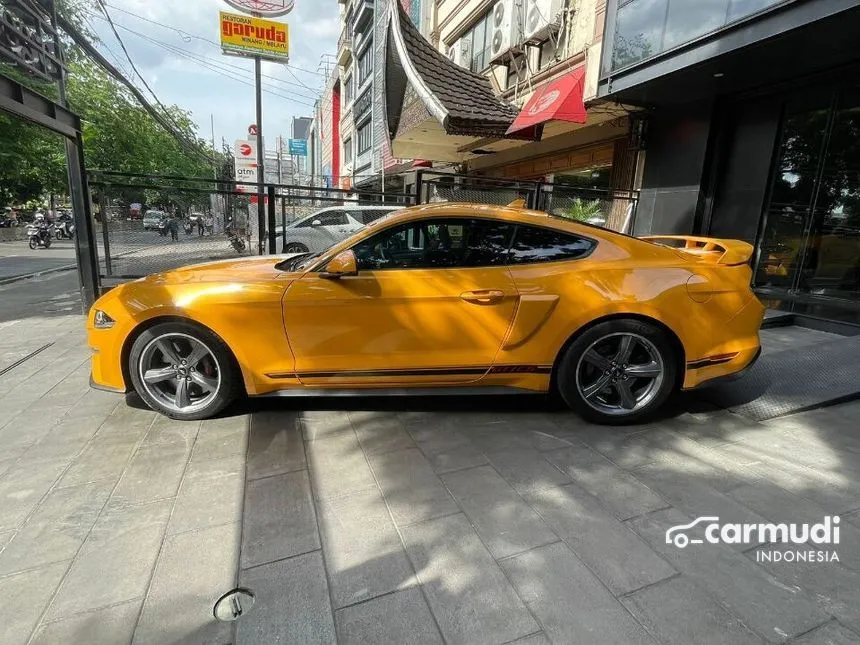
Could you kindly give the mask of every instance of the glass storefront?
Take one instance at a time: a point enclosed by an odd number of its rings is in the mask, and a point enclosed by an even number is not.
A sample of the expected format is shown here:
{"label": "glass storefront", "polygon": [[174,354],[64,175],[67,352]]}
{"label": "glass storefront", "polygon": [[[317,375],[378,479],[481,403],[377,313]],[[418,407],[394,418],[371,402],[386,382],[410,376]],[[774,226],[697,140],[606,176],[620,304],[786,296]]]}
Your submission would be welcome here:
{"label": "glass storefront", "polygon": [[760,247],[755,274],[755,286],[779,297],[782,293],[793,309],[815,307],[854,307],[860,300],[860,89],[836,93],[810,93],[811,98],[787,104],[784,114],[777,161],[759,243]]}

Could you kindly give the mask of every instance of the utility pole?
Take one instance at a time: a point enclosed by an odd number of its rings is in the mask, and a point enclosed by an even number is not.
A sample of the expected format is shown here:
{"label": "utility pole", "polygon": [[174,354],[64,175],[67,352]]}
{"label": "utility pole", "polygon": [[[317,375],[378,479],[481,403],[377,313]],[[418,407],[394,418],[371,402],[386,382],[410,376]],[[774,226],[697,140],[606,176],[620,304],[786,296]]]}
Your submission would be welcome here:
{"label": "utility pole", "polygon": [[265,156],[263,132],[261,72],[262,58],[258,55],[254,57],[255,63],[256,108],[257,134],[257,195],[258,241],[258,247],[259,255],[264,255],[265,249],[263,233],[266,229],[266,216],[264,208],[265,200]]}
{"label": "utility pole", "polygon": [[214,118],[214,114],[210,114],[211,128],[211,145],[213,152],[213,179],[218,180],[217,169],[215,142],[215,133]]}

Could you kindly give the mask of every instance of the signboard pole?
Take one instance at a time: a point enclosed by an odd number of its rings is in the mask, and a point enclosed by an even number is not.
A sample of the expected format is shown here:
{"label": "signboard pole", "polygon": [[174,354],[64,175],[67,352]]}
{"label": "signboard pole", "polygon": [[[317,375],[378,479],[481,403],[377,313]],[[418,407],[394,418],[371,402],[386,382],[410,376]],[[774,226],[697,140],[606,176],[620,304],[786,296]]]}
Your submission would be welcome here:
{"label": "signboard pole", "polygon": [[258,247],[259,255],[264,255],[265,251],[263,232],[266,228],[266,216],[263,206],[265,202],[265,189],[264,185],[265,177],[264,162],[265,154],[263,139],[261,72],[261,56],[254,56],[255,66],[256,107],[257,135],[257,163],[258,167],[257,188],[257,211],[259,231],[258,240]]}

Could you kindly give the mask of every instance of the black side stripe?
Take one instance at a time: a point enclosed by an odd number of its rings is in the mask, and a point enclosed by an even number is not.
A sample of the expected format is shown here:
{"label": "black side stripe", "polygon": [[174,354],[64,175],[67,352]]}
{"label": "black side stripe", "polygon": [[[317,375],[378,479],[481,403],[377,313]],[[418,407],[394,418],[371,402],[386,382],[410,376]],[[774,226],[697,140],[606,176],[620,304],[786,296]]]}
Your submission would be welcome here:
{"label": "black side stripe", "polygon": [[688,369],[697,369],[705,367],[717,365],[729,362],[735,358],[738,354],[734,354],[730,355],[720,356],[703,359],[697,361],[689,362],[687,365]]}
{"label": "black side stripe", "polygon": [[526,365],[502,365],[498,366],[451,368],[432,368],[404,370],[350,370],[323,372],[286,372],[265,374],[268,377],[274,379],[303,378],[346,378],[350,377],[359,378],[410,376],[451,376],[495,374],[516,374],[520,373],[549,374],[552,368],[548,366]]}

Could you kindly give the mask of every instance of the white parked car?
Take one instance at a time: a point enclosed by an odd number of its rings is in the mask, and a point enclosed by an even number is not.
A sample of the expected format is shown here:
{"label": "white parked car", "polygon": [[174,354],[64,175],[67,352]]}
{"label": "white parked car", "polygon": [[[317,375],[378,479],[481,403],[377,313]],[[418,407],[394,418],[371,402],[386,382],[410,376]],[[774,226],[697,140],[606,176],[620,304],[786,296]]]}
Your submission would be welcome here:
{"label": "white parked car", "polygon": [[322,209],[312,214],[287,225],[285,239],[283,233],[283,227],[277,227],[276,232],[279,245],[283,244],[282,253],[290,253],[321,252],[363,228],[368,224],[395,211],[402,210],[403,206],[357,206],[341,206]]}

